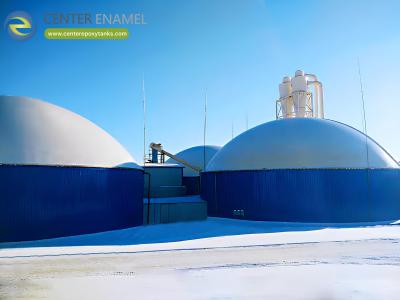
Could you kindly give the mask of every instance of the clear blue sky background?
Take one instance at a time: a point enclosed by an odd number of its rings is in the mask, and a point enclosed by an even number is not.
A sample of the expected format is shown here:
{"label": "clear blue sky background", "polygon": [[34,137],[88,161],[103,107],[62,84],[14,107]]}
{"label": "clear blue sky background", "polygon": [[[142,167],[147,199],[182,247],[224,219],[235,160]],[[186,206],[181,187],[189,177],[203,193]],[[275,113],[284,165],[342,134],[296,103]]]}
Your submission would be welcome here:
{"label": "clear blue sky background", "polygon": [[[141,97],[141,79],[144,72],[148,105],[148,141],[160,141],[170,150],[177,151],[203,142],[203,90],[208,90],[208,124],[207,143],[221,145],[230,140],[232,121],[235,136],[245,130],[247,113],[250,127],[274,119],[278,83],[284,75],[291,75],[299,68],[318,75],[325,88],[326,117],[347,123],[357,128],[362,129],[362,114],[356,57],[360,58],[364,85],[369,135],[382,144],[396,159],[400,159],[400,142],[398,137],[400,104],[399,90],[400,66],[400,1],[333,0],[329,1],[195,0],[66,1],[0,1],[0,19],[4,20],[9,13],[16,10],[24,10],[32,16],[38,28],[35,36],[24,42],[12,40],[3,27],[0,36],[0,94],[32,96],[65,107],[86,117],[105,129],[124,145],[139,162],[143,157],[143,121]],[[144,13],[147,26],[129,26],[131,37],[124,41],[64,41],[46,40],[43,36],[44,26],[43,17],[45,12]]]}

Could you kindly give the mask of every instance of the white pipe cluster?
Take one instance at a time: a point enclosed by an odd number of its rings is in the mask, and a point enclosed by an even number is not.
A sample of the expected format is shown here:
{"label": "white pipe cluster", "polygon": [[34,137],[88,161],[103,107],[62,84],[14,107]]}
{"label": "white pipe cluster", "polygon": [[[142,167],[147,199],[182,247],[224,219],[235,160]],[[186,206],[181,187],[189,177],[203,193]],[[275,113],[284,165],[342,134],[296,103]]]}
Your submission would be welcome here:
{"label": "white pipe cluster", "polygon": [[[297,70],[294,77],[285,76],[279,86],[279,90],[280,96],[279,101],[281,106],[282,118],[303,117],[324,118],[323,89],[322,84],[314,74],[306,74],[301,70]],[[315,92],[311,93],[309,87],[312,86],[314,91]]]}

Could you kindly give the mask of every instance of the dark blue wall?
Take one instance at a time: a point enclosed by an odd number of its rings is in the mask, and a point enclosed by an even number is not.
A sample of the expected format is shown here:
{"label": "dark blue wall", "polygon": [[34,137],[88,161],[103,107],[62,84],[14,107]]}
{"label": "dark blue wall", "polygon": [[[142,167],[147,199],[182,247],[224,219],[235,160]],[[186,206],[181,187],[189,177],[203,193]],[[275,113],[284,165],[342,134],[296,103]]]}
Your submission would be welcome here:
{"label": "dark blue wall", "polygon": [[134,169],[112,168],[59,167],[49,166],[24,166],[0,165],[0,242],[39,239],[104,231],[140,225],[143,223],[143,171]]}
{"label": "dark blue wall", "polygon": [[394,169],[358,169],[312,169],[296,170],[287,170],[232,171],[216,172],[206,172],[201,174],[201,198],[208,201],[208,215],[231,218],[239,218],[253,220],[288,221],[301,222],[360,222],[393,220],[400,219],[400,170]]}
{"label": "dark blue wall", "polygon": [[199,195],[200,193],[200,176],[184,176],[182,179],[182,183],[186,188],[186,194],[189,195]]}

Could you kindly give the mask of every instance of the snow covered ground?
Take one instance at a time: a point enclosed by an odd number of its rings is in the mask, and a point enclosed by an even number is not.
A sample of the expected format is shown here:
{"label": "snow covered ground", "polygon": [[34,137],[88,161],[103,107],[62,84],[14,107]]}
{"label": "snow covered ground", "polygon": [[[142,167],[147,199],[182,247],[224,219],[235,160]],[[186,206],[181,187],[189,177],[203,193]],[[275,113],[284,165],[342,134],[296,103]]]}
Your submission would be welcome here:
{"label": "snow covered ground", "polygon": [[400,295],[400,226],[393,223],[367,224],[306,224],[246,221],[210,218],[206,221],[146,226],[102,233],[38,241],[0,244],[0,299],[305,299],[398,299]]}

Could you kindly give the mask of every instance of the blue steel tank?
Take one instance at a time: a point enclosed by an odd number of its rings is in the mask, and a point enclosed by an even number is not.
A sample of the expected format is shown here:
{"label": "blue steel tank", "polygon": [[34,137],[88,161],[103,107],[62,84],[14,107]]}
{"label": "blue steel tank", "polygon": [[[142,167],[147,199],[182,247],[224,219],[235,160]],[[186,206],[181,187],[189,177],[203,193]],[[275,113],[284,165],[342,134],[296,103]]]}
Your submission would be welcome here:
{"label": "blue steel tank", "polygon": [[395,220],[400,219],[400,172],[399,165],[387,151],[372,139],[354,128],[339,122],[325,119],[309,118],[288,118],[264,123],[241,134],[228,143],[214,156],[201,176],[202,186],[201,197],[208,202],[208,215],[213,216],[256,220],[328,223],[347,222],[361,222]]}
{"label": "blue steel tank", "polygon": [[106,132],[88,120],[70,111],[46,102],[25,97],[7,96],[0,96],[0,212],[0,242],[30,240],[97,232],[141,225],[143,221],[143,170],[120,144]]}

